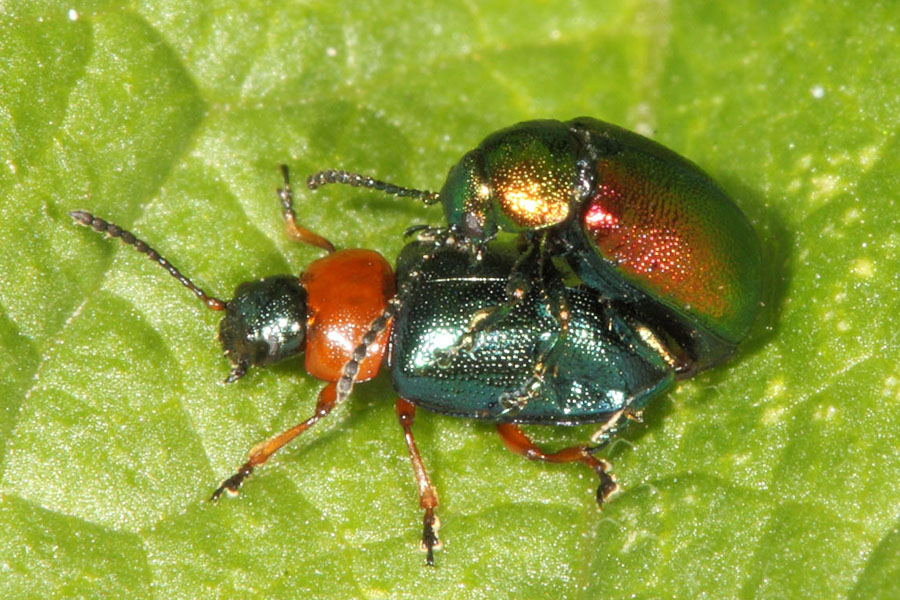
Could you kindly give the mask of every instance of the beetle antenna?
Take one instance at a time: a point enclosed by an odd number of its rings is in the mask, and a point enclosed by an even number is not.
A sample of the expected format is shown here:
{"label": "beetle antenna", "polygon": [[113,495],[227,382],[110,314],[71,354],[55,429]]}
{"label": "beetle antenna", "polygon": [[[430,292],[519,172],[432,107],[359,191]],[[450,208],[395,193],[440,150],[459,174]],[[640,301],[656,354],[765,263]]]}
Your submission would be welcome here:
{"label": "beetle antenna", "polygon": [[[360,364],[368,355],[370,348],[375,342],[377,338],[388,325],[389,321],[397,315],[402,308],[412,289],[417,286],[422,279],[422,272],[416,268],[407,273],[406,279],[402,283],[393,298],[389,299],[387,305],[379,316],[372,321],[361,342],[354,350],[351,359],[343,365],[341,378],[337,381],[337,390],[335,404],[339,404],[349,397],[356,382],[356,377]],[[423,262],[428,260],[434,255],[430,254],[424,254],[421,259]]]}
{"label": "beetle antenna", "polygon": [[391,319],[395,316],[402,306],[399,294],[387,301],[387,305],[380,315],[372,322],[363,337],[362,342],[353,350],[352,357],[342,366],[341,375],[336,384],[336,395],[335,404],[340,404],[349,397],[355,384],[360,364],[368,355],[370,349],[378,337],[384,330]]}
{"label": "beetle antenna", "polygon": [[368,176],[341,170],[333,170],[329,169],[320,171],[308,177],[306,186],[313,191],[326,184],[341,184],[372,189],[391,195],[402,197],[410,197],[420,200],[427,205],[436,204],[439,200],[439,194],[434,192],[403,187],[375,179]]}
{"label": "beetle antenna", "polygon": [[145,255],[152,261],[158,264],[165,269],[174,277],[195,294],[207,307],[213,310],[225,310],[226,302],[207,294],[181,273],[178,269],[151,247],[128,231],[114,224],[97,217],[85,211],[73,210],[67,214],[78,224],[92,229],[97,232],[112,238],[119,238],[123,243],[133,246],[135,250]]}

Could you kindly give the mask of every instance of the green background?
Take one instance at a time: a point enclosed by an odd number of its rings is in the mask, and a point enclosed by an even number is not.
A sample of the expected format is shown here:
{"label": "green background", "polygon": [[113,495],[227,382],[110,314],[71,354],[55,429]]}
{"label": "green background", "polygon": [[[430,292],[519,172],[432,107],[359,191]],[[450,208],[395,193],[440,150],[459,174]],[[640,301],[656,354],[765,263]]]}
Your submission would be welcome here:
{"label": "green background", "polygon": [[[0,598],[48,597],[621,598],[900,598],[900,258],[900,94],[900,4],[892,2],[666,2],[500,2],[222,2],[5,2],[0,14]],[[86,208],[137,232],[210,291],[224,297],[243,279],[297,271],[321,253],[285,241],[275,195],[279,163],[288,162],[297,180],[318,167],[346,167],[412,186],[439,188],[450,165],[488,133],[520,120],[585,114],[645,133],[697,162],[729,191],[754,224],[765,248],[766,290],[761,318],[732,363],[689,382],[648,408],[646,425],[633,427],[606,452],[625,491],[600,514],[593,501],[595,476],[579,465],[536,465],[506,452],[491,426],[419,412],[415,433],[441,497],[443,549],[430,570],[417,550],[421,516],[388,380],[359,385],[353,399],[248,480],[241,497],[212,505],[206,497],[244,458],[248,447],[310,414],[320,383],[303,376],[299,360],[224,386],[228,368],[215,342],[217,318],[144,257],[71,224],[67,210]],[[298,196],[299,219],[343,247],[368,247],[396,257],[407,225],[440,222],[440,210],[357,190],[329,188]],[[586,438],[590,429],[530,429],[552,447]]]}

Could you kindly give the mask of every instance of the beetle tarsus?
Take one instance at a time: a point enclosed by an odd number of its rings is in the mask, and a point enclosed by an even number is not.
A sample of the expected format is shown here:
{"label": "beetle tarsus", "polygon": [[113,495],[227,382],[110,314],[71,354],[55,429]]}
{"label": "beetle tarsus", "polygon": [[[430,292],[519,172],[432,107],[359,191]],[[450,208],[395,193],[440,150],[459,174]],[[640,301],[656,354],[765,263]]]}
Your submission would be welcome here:
{"label": "beetle tarsus", "polygon": [[283,164],[279,167],[283,177],[284,187],[277,189],[277,194],[280,200],[282,208],[282,215],[285,225],[285,231],[288,238],[294,241],[314,246],[325,250],[330,254],[336,250],[330,241],[312,231],[297,224],[295,212],[293,208],[293,194],[291,186],[288,167]]}
{"label": "beetle tarsus", "polygon": [[608,501],[613,496],[618,493],[621,489],[613,475],[608,472],[609,463],[602,461],[595,469],[600,479],[600,483],[597,492],[597,499],[598,507],[602,509],[604,503]]}
{"label": "beetle tarsus", "polygon": [[224,381],[227,384],[234,383],[245,375],[249,367],[248,361],[243,359],[235,361],[232,370]]}
{"label": "beetle tarsus", "polygon": [[223,481],[221,485],[215,490],[209,500],[216,503],[224,491],[233,496],[238,494],[240,487],[245,479],[251,475],[253,470],[253,466],[244,465],[239,471],[227,479]]}
{"label": "beetle tarsus", "polygon": [[434,549],[441,549],[441,543],[438,537],[439,521],[434,514],[433,508],[426,509],[423,521],[423,532],[422,545],[426,552],[426,565],[434,567]]}

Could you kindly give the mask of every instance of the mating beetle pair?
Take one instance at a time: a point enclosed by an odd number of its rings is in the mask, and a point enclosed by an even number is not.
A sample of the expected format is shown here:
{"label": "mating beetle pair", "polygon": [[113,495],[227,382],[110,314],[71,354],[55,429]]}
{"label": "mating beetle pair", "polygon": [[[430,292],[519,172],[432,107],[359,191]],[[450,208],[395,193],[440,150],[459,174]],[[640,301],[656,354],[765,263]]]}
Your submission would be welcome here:
{"label": "mating beetle pair", "polygon": [[[362,185],[398,195],[415,195],[427,203],[441,202],[448,226],[432,232],[443,240],[461,239],[476,254],[501,231],[519,234],[528,243],[510,277],[510,297],[507,306],[482,316],[474,329],[490,328],[528,287],[531,279],[521,273],[529,261],[545,262],[549,256],[562,256],[582,281],[605,300],[637,313],[642,322],[668,340],[666,346],[681,373],[689,374],[724,361],[746,335],[759,307],[761,260],[759,242],[749,221],[711,178],[690,161],[645,137],[596,119],[582,117],[566,122],[543,120],[524,122],[490,135],[452,167],[440,194],[406,189],[341,171],[324,171],[308,178],[311,188],[327,183]],[[564,336],[565,307],[556,310]],[[565,299],[551,294],[550,300],[564,305]]]}
{"label": "mating beetle pair", "polygon": [[[228,382],[242,377],[250,366],[265,365],[305,351],[307,372],[330,383],[321,390],[313,416],[252,450],[248,461],[213,493],[236,492],[245,478],[282,446],[317,422],[348,396],[355,382],[372,378],[384,362],[399,397],[396,408],[411,457],[424,516],[423,541],[429,565],[438,546],[437,498],[411,433],[416,405],[449,415],[493,421],[508,448],[533,460],[586,463],[599,475],[598,504],[618,489],[606,462],[592,454],[651,399],[670,388],[675,381],[725,359],[745,335],[757,308],[760,251],[751,227],[733,203],[695,165],[642,137],[589,118],[569,122],[541,121],[523,123],[492,135],[453,167],[440,194],[402,188],[343,171],[323,171],[309,178],[310,189],[326,183],[345,183],[443,203],[449,227],[427,230],[400,254],[396,277],[380,254],[364,250],[341,250],[312,263],[300,277],[280,276],[242,284],[228,303],[207,295],[158,254],[128,232],[79,210],[69,214],[78,222],[131,244],[167,269],[211,308],[226,311],[219,335],[233,369]],[[546,454],[518,428],[521,423],[563,424],[602,423],[592,447],[581,445]],[[333,251],[330,242],[296,225],[286,173],[280,196],[289,237]],[[525,245],[514,250],[488,243],[500,229],[522,234]],[[569,285],[549,258],[562,256],[578,275],[581,284]]]}

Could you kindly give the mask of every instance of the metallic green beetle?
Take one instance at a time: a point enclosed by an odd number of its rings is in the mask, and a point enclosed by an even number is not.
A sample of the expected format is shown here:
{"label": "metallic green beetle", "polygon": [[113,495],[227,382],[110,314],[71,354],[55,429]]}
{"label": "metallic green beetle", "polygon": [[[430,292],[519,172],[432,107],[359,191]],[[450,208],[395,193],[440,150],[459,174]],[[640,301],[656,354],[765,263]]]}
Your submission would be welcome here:
{"label": "metallic green beetle", "polygon": [[[761,260],[759,241],[748,219],[716,183],[695,164],[655,142],[627,130],[586,116],[569,121],[541,120],[523,122],[491,134],[452,167],[440,193],[412,190],[342,171],[323,171],[308,178],[311,189],[330,182],[375,188],[391,194],[417,197],[427,203],[442,202],[448,228],[432,230],[438,244],[467,244],[476,254],[501,231],[521,235],[530,249],[510,273],[508,300],[485,313],[470,329],[472,334],[492,327],[508,315],[517,298],[523,297],[530,280],[518,274],[526,261],[543,261],[549,256],[562,257],[582,281],[608,301],[620,303],[651,327],[664,342],[663,349],[682,374],[704,369],[726,360],[749,330],[759,307]],[[563,339],[566,333],[564,298],[550,299],[560,305],[557,314]],[[541,359],[548,370],[555,359],[550,351]],[[467,348],[473,335],[465,334],[457,349]]]}

